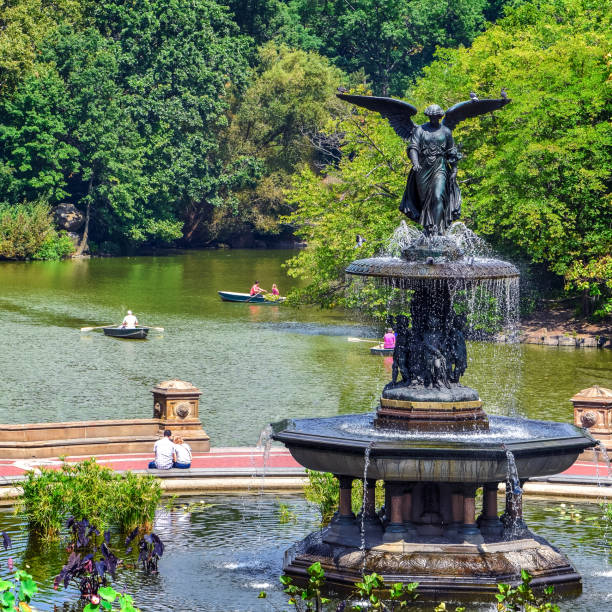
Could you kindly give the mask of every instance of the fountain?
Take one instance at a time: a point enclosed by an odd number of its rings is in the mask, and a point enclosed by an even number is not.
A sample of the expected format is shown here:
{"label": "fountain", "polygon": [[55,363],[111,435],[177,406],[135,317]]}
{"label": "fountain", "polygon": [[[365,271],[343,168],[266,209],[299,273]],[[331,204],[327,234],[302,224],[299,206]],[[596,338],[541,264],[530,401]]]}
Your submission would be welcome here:
{"label": "fountain", "polygon": [[[327,527],[296,544],[285,555],[284,572],[303,579],[310,564],[320,561],[330,585],[350,587],[369,571],[381,574],[386,582],[419,582],[419,592],[439,596],[476,597],[496,592],[498,583],[519,584],[523,568],[533,576],[532,586],[555,584],[558,590],[579,591],[581,579],[565,555],[529,530],[522,517],[522,485],[531,477],[556,474],[570,467],[582,451],[596,443],[586,431],[570,424],[486,415],[477,391],[459,383],[468,365],[465,338],[469,323],[465,308],[480,294],[490,295],[500,317],[511,319],[518,294],[518,271],[512,264],[466,251],[466,244],[451,227],[450,217],[457,219],[461,195],[445,196],[455,179],[452,152],[454,145],[437,121],[441,108],[429,106],[430,123],[410,128],[414,107],[398,100],[339,94],[345,100],[382,112],[401,136],[410,138],[409,154],[413,163],[401,209],[421,222],[424,232],[409,231],[400,255],[366,258],[350,263],[347,274],[373,278],[404,295],[411,310],[396,316],[397,337],[391,382],[383,388],[377,412],[324,418],[299,419],[275,424],[273,438],[284,443],[298,462],[309,469],[334,473],[340,486],[338,510]],[[482,108],[490,111],[507,103],[507,99],[463,102],[445,112],[451,129],[462,118],[479,114],[471,104],[485,103]],[[363,504],[357,517],[351,509],[351,490],[354,479],[363,480]],[[419,143],[424,128],[430,136],[442,132],[447,144],[446,152]],[[380,513],[375,509],[375,483],[384,481],[385,503]],[[498,509],[498,489],[505,484],[505,507],[501,516]],[[427,192],[427,181],[447,181],[440,188]],[[482,488],[481,513],[477,516],[477,493]],[[438,164],[438,175],[429,171]]]}

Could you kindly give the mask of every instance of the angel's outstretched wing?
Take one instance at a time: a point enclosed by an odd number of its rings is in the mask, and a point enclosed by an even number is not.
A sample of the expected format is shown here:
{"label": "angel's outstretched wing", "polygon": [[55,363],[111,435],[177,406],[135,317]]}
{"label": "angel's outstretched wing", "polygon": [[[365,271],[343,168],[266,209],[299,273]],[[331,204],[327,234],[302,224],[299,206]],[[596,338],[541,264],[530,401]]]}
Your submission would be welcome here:
{"label": "angel's outstretched wing", "polygon": [[392,98],[369,96],[353,95],[338,93],[337,96],[346,101],[379,113],[388,120],[396,133],[402,138],[407,140],[411,137],[413,129],[416,127],[411,118],[417,113],[417,108],[406,102]]}
{"label": "angel's outstretched wing", "polygon": [[508,98],[501,98],[499,99],[474,99],[463,102],[457,103],[447,110],[441,123],[452,130],[463,120],[490,112],[502,108],[512,100]]}

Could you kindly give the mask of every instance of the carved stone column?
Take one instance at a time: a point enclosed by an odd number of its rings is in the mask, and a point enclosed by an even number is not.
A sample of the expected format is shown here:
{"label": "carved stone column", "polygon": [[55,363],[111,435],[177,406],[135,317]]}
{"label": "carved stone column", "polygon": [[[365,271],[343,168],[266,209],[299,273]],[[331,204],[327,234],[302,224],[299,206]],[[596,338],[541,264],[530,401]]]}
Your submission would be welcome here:
{"label": "carved stone column", "polygon": [[483,510],[478,522],[482,534],[491,537],[500,537],[503,531],[503,526],[498,516],[497,499],[497,483],[486,483],[483,488]]}
{"label": "carved stone column", "polygon": [[352,485],[354,478],[351,476],[339,475],[335,475],[339,482],[339,506],[337,511],[331,521],[329,526],[323,531],[323,541],[333,544],[341,544],[349,546],[359,547],[361,543],[360,525],[358,523],[352,510]]}
{"label": "carved stone column", "polygon": [[387,511],[387,515],[389,519],[383,538],[383,542],[394,542],[402,540],[405,535],[403,504],[404,498],[404,486],[400,483],[385,482],[386,499],[389,500],[390,507]]}
{"label": "carved stone column", "polygon": [[355,516],[352,510],[352,487],[353,477],[349,476],[335,476],[339,481],[339,497],[338,520],[344,523],[355,523]]}
{"label": "carved stone column", "polygon": [[452,539],[458,538],[460,529],[463,523],[463,490],[460,486],[453,489],[451,493],[451,507],[452,521],[445,531],[445,535]]}
{"label": "carved stone column", "polygon": [[364,484],[365,488],[364,497],[364,501],[361,512],[365,521],[376,522],[380,522],[375,510],[375,492],[376,482],[375,480],[367,479]]}
{"label": "carved stone column", "polygon": [[484,541],[476,523],[476,504],[475,500],[476,486],[468,485],[463,488],[463,523],[459,531],[459,535],[463,538],[463,541],[475,544],[483,543]]}

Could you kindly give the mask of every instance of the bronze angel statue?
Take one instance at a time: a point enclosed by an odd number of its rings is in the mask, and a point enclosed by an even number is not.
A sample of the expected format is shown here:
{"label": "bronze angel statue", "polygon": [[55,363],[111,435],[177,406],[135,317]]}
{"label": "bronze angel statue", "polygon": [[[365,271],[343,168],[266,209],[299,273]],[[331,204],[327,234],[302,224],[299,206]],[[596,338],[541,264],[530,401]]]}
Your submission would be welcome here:
{"label": "bronze angel statue", "polygon": [[454,143],[452,130],[463,120],[497,110],[511,101],[502,90],[502,99],[480,99],[474,94],[470,94],[471,99],[454,105],[446,111],[436,104],[429,105],[424,112],[430,121],[418,126],[411,119],[417,112],[417,108],[406,102],[392,98],[344,94],[338,93],[338,97],[348,102],[380,113],[388,121],[399,136],[409,142],[407,152],[412,164],[404,194],[400,206],[401,212],[421,225],[427,236],[440,235],[460,216],[461,196],[456,178],[458,161],[462,157]]}

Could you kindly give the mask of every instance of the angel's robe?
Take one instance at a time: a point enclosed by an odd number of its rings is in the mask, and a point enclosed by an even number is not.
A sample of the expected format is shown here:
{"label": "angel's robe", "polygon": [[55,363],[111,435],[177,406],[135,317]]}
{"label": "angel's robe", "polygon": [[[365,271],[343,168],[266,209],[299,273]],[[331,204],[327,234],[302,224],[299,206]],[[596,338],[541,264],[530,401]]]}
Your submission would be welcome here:
{"label": "angel's robe", "polygon": [[460,214],[461,200],[460,192],[456,179],[451,176],[452,168],[457,162],[460,156],[454,143],[451,130],[445,126],[434,127],[427,123],[415,128],[412,133],[408,151],[412,149],[417,152],[421,168],[418,172],[412,169],[409,174],[405,191],[400,206],[400,211],[421,225],[428,234],[443,233]]}

